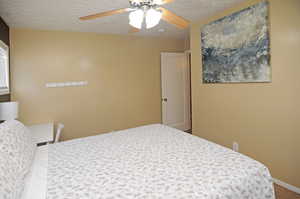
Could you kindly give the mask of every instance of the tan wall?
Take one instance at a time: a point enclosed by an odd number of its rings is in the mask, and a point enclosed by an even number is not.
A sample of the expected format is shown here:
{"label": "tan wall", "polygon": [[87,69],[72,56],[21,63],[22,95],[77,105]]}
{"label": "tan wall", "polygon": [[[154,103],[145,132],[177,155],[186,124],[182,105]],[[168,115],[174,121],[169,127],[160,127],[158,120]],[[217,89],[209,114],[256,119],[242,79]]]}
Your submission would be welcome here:
{"label": "tan wall", "polygon": [[[68,139],[87,136],[99,133],[153,123],[161,123],[161,106],[160,101],[161,97],[160,78],[160,51],[183,51],[185,42],[181,40],[108,35],[104,35],[88,33],[81,33],[11,29],[11,61],[12,83],[12,99],[20,101],[20,120],[27,124],[39,123],[51,121],[65,123],[65,130],[63,134],[63,139]],[[46,82],[78,81],[87,80],[89,85],[85,87],[45,88]]]}
{"label": "tan wall", "polygon": [[270,0],[271,49],[272,83],[232,84],[202,84],[202,70],[200,42],[200,28],[204,24],[234,12],[258,2],[258,0],[251,0],[239,5],[205,21],[197,22],[192,25],[191,36],[192,64],[193,133],[200,136],[231,148],[233,141],[237,141],[240,145],[240,151],[266,164],[270,169],[273,177],[277,178],[300,188],[300,77],[300,69],[299,65],[300,61],[300,0]]}

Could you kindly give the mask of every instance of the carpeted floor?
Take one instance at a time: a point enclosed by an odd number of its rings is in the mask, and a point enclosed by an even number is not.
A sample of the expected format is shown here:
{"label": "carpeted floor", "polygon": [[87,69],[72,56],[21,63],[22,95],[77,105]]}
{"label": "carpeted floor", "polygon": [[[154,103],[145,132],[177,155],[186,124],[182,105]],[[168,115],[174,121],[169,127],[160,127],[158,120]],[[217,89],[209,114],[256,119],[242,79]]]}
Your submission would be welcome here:
{"label": "carpeted floor", "polygon": [[284,188],[280,186],[275,184],[275,187],[276,199],[300,199],[300,194],[295,193]]}

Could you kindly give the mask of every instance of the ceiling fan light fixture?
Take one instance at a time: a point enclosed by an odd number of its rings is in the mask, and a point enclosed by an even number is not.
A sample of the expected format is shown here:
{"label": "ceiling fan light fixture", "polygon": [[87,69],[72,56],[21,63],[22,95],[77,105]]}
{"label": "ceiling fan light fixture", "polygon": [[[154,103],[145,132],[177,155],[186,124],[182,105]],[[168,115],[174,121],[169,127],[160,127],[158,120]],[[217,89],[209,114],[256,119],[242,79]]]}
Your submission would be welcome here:
{"label": "ceiling fan light fixture", "polygon": [[182,17],[179,16],[165,8],[159,6],[174,2],[176,0],[129,0],[130,7],[126,8],[116,9],[104,12],[89,15],[78,18],[81,20],[91,20],[123,13],[129,12],[129,23],[132,27],[128,33],[135,33],[139,32],[142,27],[144,23],[145,18],[145,25],[147,29],[153,28],[160,23],[160,20],[164,20],[166,22],[175,26],[180,29],[184,29],[189,28],[190,22]]}
{"label": "ceiling fan light fixture", "polygon": [[140,29],[142,28],[142,26],[144,18],[144,11],[140,9],[136,10],[130,13],[129,16],[129,24],[134,27]]}
{"label": "ceiling fan light fixture", "polygon": [[162,5],[163,4],[163,0],[153,0],[153,3],[157,5]]}
{"label": "ceiling fan light fixture", "polygon": [[146,12],[146,25],[147,29],[153,28],[154,27],[159,24],[160,21],[162,17],[162,12],[159,11],[155,9],[151,8]]}

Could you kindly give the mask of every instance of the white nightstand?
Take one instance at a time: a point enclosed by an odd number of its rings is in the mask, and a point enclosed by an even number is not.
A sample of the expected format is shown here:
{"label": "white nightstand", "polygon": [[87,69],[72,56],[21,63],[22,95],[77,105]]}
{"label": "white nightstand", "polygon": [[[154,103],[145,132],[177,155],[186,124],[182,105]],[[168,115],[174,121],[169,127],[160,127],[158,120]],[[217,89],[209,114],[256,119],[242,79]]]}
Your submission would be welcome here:
{"label": "white nightstand", "polygon": [[33,138],[37,145],[45,143],[46,144],[50,143],[54,141],[54,125],[53,123],[50,123],[46,124],[41,124],[29,126],[28,127],[31,132],[33,136]]}

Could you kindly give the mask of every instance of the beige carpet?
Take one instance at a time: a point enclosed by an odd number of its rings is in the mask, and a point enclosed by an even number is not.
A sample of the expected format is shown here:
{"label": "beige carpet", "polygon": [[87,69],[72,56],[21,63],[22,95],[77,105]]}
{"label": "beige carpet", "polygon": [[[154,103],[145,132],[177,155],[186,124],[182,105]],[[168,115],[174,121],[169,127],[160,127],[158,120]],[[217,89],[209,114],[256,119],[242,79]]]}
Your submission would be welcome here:
{"label": "beige carpet", "polygon": [[275,185],[275,187],[276,199],[300,199],[300,195],[291,191],[288,190],[278,185]]}

